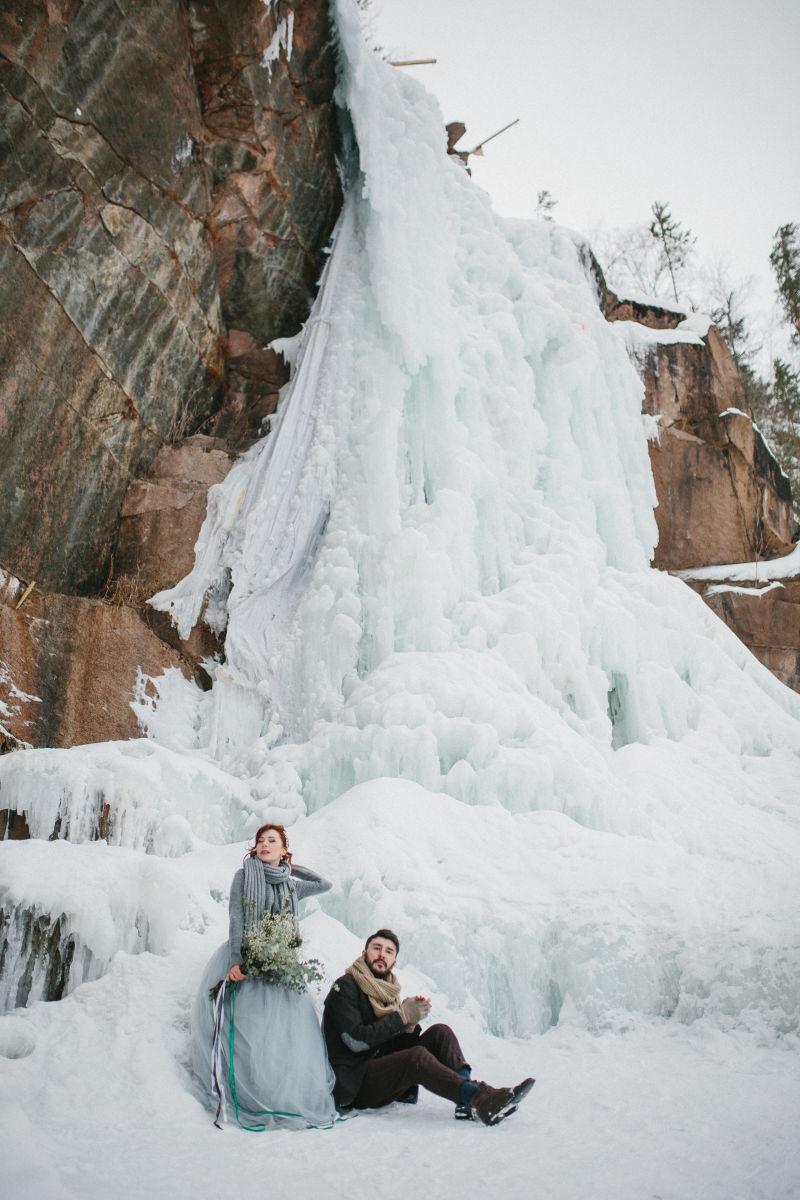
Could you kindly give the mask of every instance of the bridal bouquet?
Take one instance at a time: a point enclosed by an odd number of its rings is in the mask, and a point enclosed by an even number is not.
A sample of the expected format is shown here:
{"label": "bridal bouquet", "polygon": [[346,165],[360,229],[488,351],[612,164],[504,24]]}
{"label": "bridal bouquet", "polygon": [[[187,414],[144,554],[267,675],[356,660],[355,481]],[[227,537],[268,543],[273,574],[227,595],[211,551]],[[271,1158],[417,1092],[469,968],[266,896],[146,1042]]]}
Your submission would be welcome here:
{"label": "bridal bouquet", "polygon": [[242,970],[250,977],[259,977],[274,985],[286,987],[301,994],[308,984],[323,978],[322,964],[316,959],[302,960],[298,952],[302,942],[294,917],[288,911],[278,914],[265,914],[257,925],[244,935],[242,946],[243,951]]}

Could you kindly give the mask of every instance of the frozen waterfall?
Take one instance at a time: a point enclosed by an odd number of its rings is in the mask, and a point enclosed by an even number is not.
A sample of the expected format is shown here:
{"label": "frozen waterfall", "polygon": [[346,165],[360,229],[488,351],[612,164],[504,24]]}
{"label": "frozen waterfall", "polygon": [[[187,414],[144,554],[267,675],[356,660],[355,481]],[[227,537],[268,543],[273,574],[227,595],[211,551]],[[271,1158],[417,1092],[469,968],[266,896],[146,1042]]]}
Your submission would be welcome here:
{"label": "frozen waterfall", "polygon": [[[778,683],[683,583],[649,567],[656,531],[641,384],[621,342],[602,317],[572,234],[548,223],[504,220],[445,149],[442,117],[432,97],[366,47],[352,0],[336,0],[341,66],[339,100],[352,125],[351,184],[314,309],[292,353],[295,366],[272,430],[212,489],[191,575],[151,603],[171,614],[184,635],[202,618],[225,632],[225,662],[216,665],[209,694],[174,672],[154,681],[159,700],[139,703],[143,739],[68,750],[22,751],[0,759],[0,804],[26,815],[33,839],[0,846],[0,904],[31,914],[5,926],[4,970],[16,962],[32,987],[6,990],[8,1004],[48,994],[46,971],[34,947],[58,942],[59,994],[106,971],[117,953],[173,956],[180,940],[223,929],[226,887],[248,836],[263,819],[286,820],[301,854],[335,882],[318,915],[320,952],[337,972],[339,950],[381,922],[399,927],[407,956],[451,1006],[493,1033],[531,1037],[569,1020],[596,1033],[661,1020],[753,1035],[764,1045],[800,1030],[800,808],[800,698]],[[143,955],[142,1004],[171,987]]]}

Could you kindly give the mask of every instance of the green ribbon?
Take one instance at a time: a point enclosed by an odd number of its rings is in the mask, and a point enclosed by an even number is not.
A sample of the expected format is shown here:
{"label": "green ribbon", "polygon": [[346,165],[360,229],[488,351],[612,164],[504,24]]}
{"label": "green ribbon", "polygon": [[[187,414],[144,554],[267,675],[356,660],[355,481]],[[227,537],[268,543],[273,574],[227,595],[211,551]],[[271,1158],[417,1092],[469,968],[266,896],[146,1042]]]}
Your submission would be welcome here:
{"label": "green ribbon", "polygon": [[[243,1130],[254,1132],[262,1132],[266,1130],[266,1124],[246,1125],[240,1120],[239,1107],[236,1087],[234,1063],[235,1043],[235,1024],[234,1019],[237,984],[233,982],[230,986],[229,1050],[229,1084],[237,1122]],[[336,1123],[349,1119],[338,1115],[329,1124],[318,1126],[309,1122],[300,1114],[294,1112],[277,1110],[264,1109],[256,1111],[254,1115],[294,1118],[305,1122],[308,1128],[325,1130],[333,1128]]]}

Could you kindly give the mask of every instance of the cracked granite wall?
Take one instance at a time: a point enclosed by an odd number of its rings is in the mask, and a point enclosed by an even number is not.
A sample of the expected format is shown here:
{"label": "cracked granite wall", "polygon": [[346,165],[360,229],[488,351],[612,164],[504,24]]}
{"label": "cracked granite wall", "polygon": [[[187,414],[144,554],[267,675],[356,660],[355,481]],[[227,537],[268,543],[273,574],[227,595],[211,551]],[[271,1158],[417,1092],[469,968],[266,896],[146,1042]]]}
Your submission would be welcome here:
{"label": "cracked granite wall", "polygon": [[291,9],[254,0],[91,0],[9,0],[0,14],[0,152],[4,165],[0,189],[0,494],[0,568],[52,590],[92,595],[108,578],[121,509],[129,483],[146,472],[160,447],[200,428],[243,435],[249,406],[257,409],[248,431],[274,406],[276,364],[264,345],[271,337],[293,334],[307,314],[324,247],[341,203],[335,161],[334,66],[325,0],[304,0],[293,7],[293,42],[263,67],[261,61]]}
{"label": "cracked granite wall", "polygon": [[[261,0],[232,4],[217,0],[191,0],[189,5],[195,70],[205,125],[204,157],[213,178],[208,224],[218,261],[220,293],[228,329],[250,337],[260,347],[289,329],[296,330],[307,315],[309,297],[320,271],[319,249],[329,235],[342,201],[332,168],[337,148],[337,131],[331,101],[336,78],[326,3],[312,2],[266,6]],[[268,49],[276,32],[282,45],[291,42],[291,56],[269,61]]]}
{"label": "cracked granite wall", "polygon": [[336,160],[335,65],[326,0],[113,0],[9,0],[0,10],[0,573],[0,753],[21,746],[73,745],[138,733],[130,706],[139,668],[153,676],[172,666],[203,683],[202,658],[222,648],[201,631],[182,643],[169,624],[144,606],[145,597],[186,570],[202,518],[206,488],[263,429],[286,379],[286,366],[266,342],[296,333],[308,314],[328,239],[342,203]]}

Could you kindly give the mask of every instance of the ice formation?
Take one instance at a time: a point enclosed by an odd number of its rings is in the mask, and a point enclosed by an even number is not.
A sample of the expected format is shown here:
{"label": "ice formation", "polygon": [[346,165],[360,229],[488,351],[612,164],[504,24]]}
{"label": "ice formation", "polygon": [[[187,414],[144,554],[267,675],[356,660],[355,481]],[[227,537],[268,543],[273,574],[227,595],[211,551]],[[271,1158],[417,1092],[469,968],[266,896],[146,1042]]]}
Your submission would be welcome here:
{"label": "ice formation", "polygon": [[161,857],[120,850],[110,853],[102,844],[75,845],[63,839],[51,844],[33,838],[5,846],[0,894],[0,907],[11,913],[0,985],[0,1009],[59,996],[76,985],[102,975],[116,952],[139,953],[145,949],[162,955],[171,949],[175,933],[181,922],[203,928],[197,896],[187,893]]}
{"label": "ice formation", "polygon": [[271,75],[273,63],[279,58],[281,50],[285,51],[286,60],[290,61],[292,56],[294,23],[294,12],[290,11],[287,16],[279,20],[274,34],[268,47],[264,50],[261,60],[261,66],[267,69],[269,75]]}
{"label": "ice formation", "polygon": [[[569,1020],[593,1031],[628,1028],[644,1018],[754,1033],[763,1045],[798,1031],[800,965],[797,782],[800,763],[800,699],[780,684],[682,582],[649,568],[656,532],[641,387],[620,329],[604,322],[571,235],[548,223],[504,220],[446,152],[441,113],[417,83],[383,63],[363,42],[353,0],[337,0],[341,104],[352,124],[351,185],[318,294],[273,428],[212,491],[191,575],[152,603],[171,613],[183,634],[203,617],[225,633],[225,657],[207,694],[174,673],[156,681],[157,698],[136,700],[146,739],[62,751],[24,751],[0,761],[0,804],[26,815],[34,840],[57,834],[78,844],[2,846],[6,895],[32,912],[62,919],[83,966],[70,984],[95,977],[116,951],[170,954],[176,936],[223,921],[224,889],[248,835],[263,818],[289,820],[308,860],[334,881],[321,928],[332,949],[384,921],[401,927],[408,956],[450,1004],[492,1032],[527,1037]],[[698,340],[688,324],[669,340]]]}
{"label": "ice formation", "polygon": [[101,743],[64,750],[43,750],[10,756],[2,763],[2,808],[25,815],[32,838],[47,839],[55,833],[74,842],[87,842],[100,835],[109,843],[173,858],[191,849],[194,837],[221,844],[245,836],[245,813],[250,794],[248,787],[200,756],[186,756],[146,740]]}

